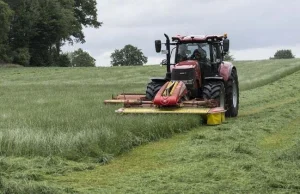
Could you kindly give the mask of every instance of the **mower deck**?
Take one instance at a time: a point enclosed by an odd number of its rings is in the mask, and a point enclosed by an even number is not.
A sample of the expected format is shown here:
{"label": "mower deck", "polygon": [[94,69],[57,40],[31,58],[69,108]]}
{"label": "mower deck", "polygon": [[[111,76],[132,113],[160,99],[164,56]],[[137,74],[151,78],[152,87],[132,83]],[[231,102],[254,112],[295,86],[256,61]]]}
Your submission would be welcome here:
{"label": "mower deck", "polygon": [[196,114],[201,115],[202,118],[207,121],[207,125],[216,125],[220,124],[225,121],[225,110],[220,107],[216,107],[214,101],[204,101],[199,99],[195,99],[181,102],[179,106],[163,107],[156,106],[152,101],[147,100],[144,94],[131,94],[133,93],[128,94],[124,93],[112,98],[111,100],[105,100],[104,103],[107,104],[124,104],[124,107],[119,109],[115,111],[116,113],[129,114],[188,114]]}

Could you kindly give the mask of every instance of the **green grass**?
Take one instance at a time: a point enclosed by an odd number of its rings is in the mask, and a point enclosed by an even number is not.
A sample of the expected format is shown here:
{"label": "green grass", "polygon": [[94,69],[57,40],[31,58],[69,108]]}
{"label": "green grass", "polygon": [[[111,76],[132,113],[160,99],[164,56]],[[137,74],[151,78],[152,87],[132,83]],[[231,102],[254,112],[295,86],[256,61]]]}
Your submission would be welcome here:
{"label": "green grass", "polygon": [[274,60],[276,61],[271,60],[251,61],[239,62],[233,63],[237,66],[239,79],[241,80],[240,87],[243,90],[247,90],[268,84],[291,74],[299,70],[299,60],[297,59],[290,59],[286,60]]}
{"label": "green grass", "polygon": [[99,166],[91,171],[74,172],[64,176],[48,179],[60,185],[67,184],[78,191],[85,193],[299,193],[300,189],[300,160],[299,143],[300,87],[298,83],[300,79],[300,71],[271,84],[251,90],[243,91],[241,95],[241,105],[240,116],[235,119],[228,119],[226,124],[218,126],[201,126],[187,133],[177,135],[171,139],[167,139],[141,146],[111,162],[105,166]]}
{"label": "green grass", "polygon": [[[255,157],[262,153],[262,157],[273,158],[280,160],[294,161],[299,155],[297,143],[285,144],[292,137],[297,135],[296,124],[291,124],[289,130],[280,130],[289,119],[292,110],[296,116],[298,109],[294,110],[298,102],[299,96],[297,84],[300,80],[295,76],[288,76],[295,71],[300,70],[300,60],[289,60],[236,62],[239,75],[241,91],[241,113],[239,119],[230,119],[228,124],[216,127],[202,127],[184,135],[177,136],[173,139],[161,141],[165,144],[161,149],[159,141],[157,148],[151,143],[146,146],[142,146],[141,151],[126,152],[136,146],[163,138],[167,138],[179,132],[186,132],[198,126],[200,121],[198,116],[166,115],[118,115],[113,112],[120,106],[104,106],[102,101],[119,92],[144,92],[146,84],[151,76],[164,76],[165,67],[154,66],[142,67],[84,68],[34,68],[0,69],[0,141],[0,190],[9,193],[72,193],[76,191],[90,192],[140,192],[132,187],[133,182],[138,180],[141,192],[156,192],[163,189],[163,185],[154,184],[156,179],[162,178],[166,185],[166,192],[171,193],[173,185],[180,193],[190,184],[179,184],[181,175],[206,166],[210,161],[215,169],[220,156],[224,161],[223,165],[229,165],[219,176],[235,176],[229,173],[235,167],[228,164],[232,161],[242,158],[240,166],[244,161],[257,164],[260,158]],[[125,167],[121,166],[123,162],[117,162],[89,171],[95,167],[97,163],[107,163],[116,156],[124,153]],[[149,179],[145,178],[149,182],[143,182],[143,169],[149,169]],[[277,83],[267,84],[286,76],[283,80],[290,79],[282,84]],[[192,169],[186,169],[181,161],[190,161]],[[95,184],[87,183],[87,180],[80,181],[81,176],[94,180]],[[255,155],[253,161],[238,154]],[[123,168],[125,175],[115,176],[119,168]],[[245,182],[238,182],[241,186],[249,182],[253,181],[244,176]],[[275,185],[288,185],[284,182],[270,181]],[[213,177],[212,168],[206,168],[207,174]],[[188,176],[185,178],[193,182],[196,177]],[[266,152],[256,152],[259,145]],[[266,191],[267,186],[261,186],[259,191]],[[77,175],[67,176],[74,171],[79,171]],[[168,172],[171,177],[159,177]],[[119,188],[108,185],[115,185],[120,180]],[[212,158],[202,163],[199,159]],[[206,183],[209,188],[217,185]],[[133,153],[137,153],[136,157],[130,157]],[[293,188],[298,185],[291,182]],[[268,166],[270,161],[263,161]],[[151,186],[147,191],[146,184]],[[289,154],[285,149],[292,150]],[[276,108],[282,111],[276,113]],[[132,164],[137,166],[132,170]],[[226,186],[227,182],[220,184]],[[265,137],[265,133],[271,135]],[[261,138],[259,142],[254,140]],[[270,153],[276,152],[275,156]]]}
{"label": "green grass", "polygon": [[[109,68],[79,69],[32,69],[17,69],[10,71],[3,71],[1,92],[1,114],[0,153],[7,156],[11,155],[16,156],[59,156],[68,159],[75,160],[79,160],[86,157],[90,157],[96,162],[100,162],[110,156],[121,153],[136,145],[172,135],[173,133],[186,130],[197,125],[199,121],[197,117],[147,116],[140,115],[136,116],[121,116],[114,113],[115,109],[120,106],[104,106],[103,100],[111,97],[111,94],[119,92],[126,88],[132,87],[134,92],[134,90],[143,92],[144,85],[133,81],[118,83],[113,83],[112,73],[116,73],[120,79],[127,79],[123,76],[132,70],[132,74],[135,69],[131,68],[125,74],[126,68],[113,69]],[[173,122],[174,118],[181,121],[188,120],[190,124],[187,126],[183,124],[179,125]],[[141,68],[138,74],[142,72],[146,74],[145,68]],[[144,82],[147,83],[147,79],[144,74],[145,79]]]}

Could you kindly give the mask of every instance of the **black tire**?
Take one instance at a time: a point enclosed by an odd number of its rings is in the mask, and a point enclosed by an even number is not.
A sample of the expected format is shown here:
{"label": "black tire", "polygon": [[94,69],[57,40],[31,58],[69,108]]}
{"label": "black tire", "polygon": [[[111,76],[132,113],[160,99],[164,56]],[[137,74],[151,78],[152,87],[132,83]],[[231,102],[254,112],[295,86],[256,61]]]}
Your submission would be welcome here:
{"label": "black tire", "polygon": [[238,115],[239,103],[239,88],[238,77],[237,72],[235,68],[233,68],[229,79],[226,84],[226,106],[225,106],[227,110],[225,114],[226,117],[235,117]]}
{"label": "black tire", "polygon": [[203,90],[203,97],[205,100],[209,100],[213,99],[214,100],[218,100],[219,102],[219,106],[225,108],[225,88],[223,82],[211,82],[204,85]]}
{"label": "black tire", "polygon": [[153,82],[153,81],[149,83],[148,83],[146,91],[146,98],[149,100],[153,100],[157,93],[164,84],[164,83]]}

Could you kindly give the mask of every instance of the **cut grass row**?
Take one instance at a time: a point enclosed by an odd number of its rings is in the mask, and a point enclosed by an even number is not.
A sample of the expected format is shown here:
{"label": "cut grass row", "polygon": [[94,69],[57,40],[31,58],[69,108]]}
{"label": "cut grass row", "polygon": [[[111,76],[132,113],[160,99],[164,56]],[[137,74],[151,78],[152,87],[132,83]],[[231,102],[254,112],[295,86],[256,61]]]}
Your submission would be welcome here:
{"label": "cut grass row", "polygon": [[299,60],[297,59],[292,59],[290,60],[273,60],[253,61],[245,62],[236,64],[238,69],[239,77],[242,82],[240,84],[240,89],[243,90],[247,90],[262,86],[270,83],[280,79],[300,70],[299,67]]}

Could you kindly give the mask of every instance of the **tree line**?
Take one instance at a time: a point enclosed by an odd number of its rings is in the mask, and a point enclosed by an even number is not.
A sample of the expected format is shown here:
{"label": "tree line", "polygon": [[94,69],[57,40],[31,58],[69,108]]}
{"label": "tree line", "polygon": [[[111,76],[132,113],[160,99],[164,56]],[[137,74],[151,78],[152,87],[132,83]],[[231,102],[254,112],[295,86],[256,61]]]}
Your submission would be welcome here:
{"label": "tree line", "polygon": [[[5,63],[16,63],[25,66],[68,66],[72,64],[68,55],[61,52],[61,48],[64,44],[85,43],[85,37],[83,31],[83,27],[89,27],[98,28],[103,24],[97,20],[97,4],[96,0],[0,0],[0,62]],[[87,55],[83,50],[77,50],[82,54]]]}
{"label": "tree line", "polygon": [[[146,63],[147,63],[148,59],[142,52],[141,50],[136,47],[132,45],[125,45],[124,48],[120,49],[115,49],[113,53],[112,53],[110,57],[111,59],[111,65],[114,66],[133,66],[142,65]],[[295,58],[295,57],[290,49],[284,49],[280,50],[277,50],[274,55],[274,57],[270,57],[270,59],[288,59]],[[235,59],[233,55],[229,52],[224,56],[224,61],[234,61]],[[160,63],[163,64],[165,60],[164,60]]]}

